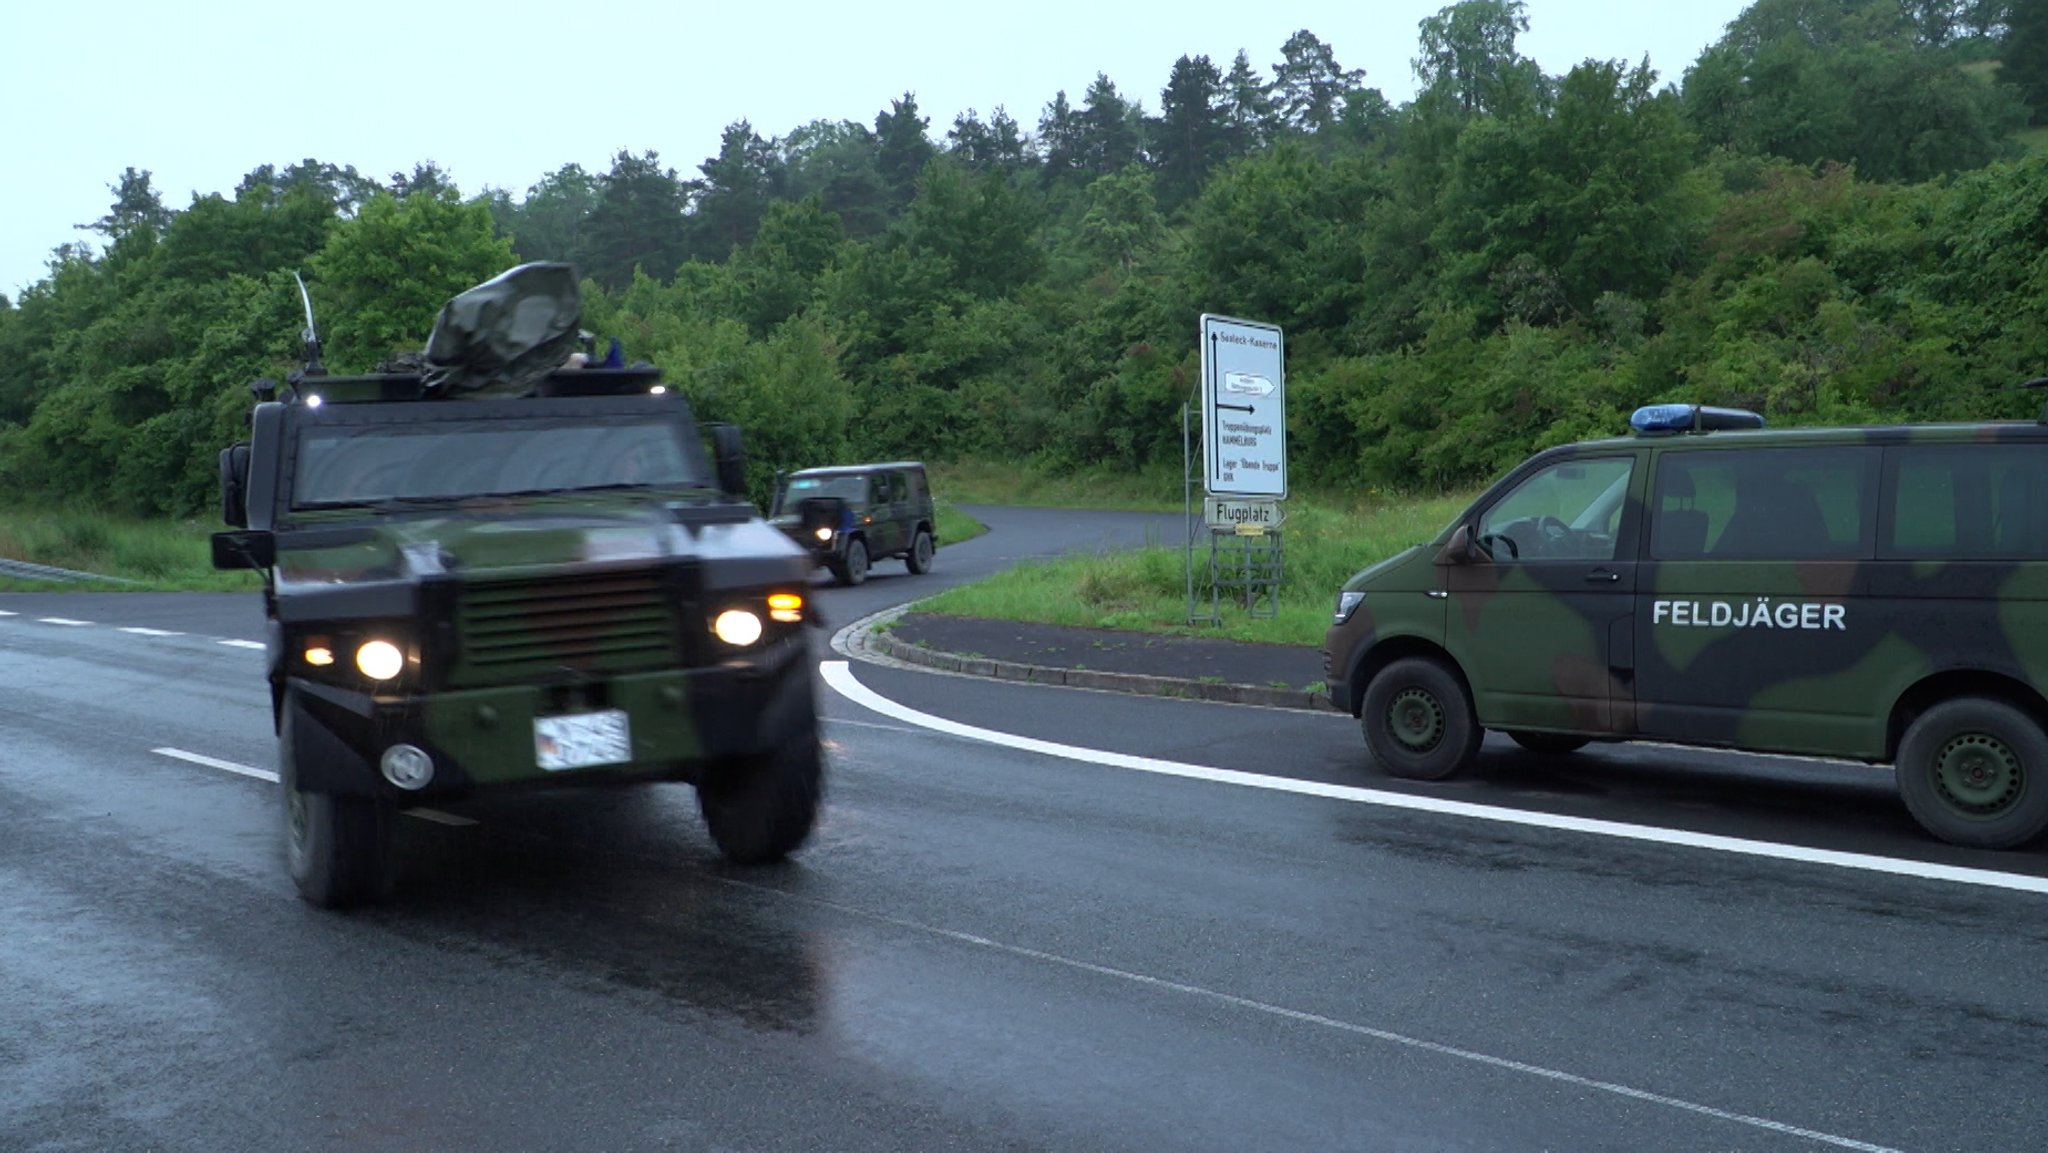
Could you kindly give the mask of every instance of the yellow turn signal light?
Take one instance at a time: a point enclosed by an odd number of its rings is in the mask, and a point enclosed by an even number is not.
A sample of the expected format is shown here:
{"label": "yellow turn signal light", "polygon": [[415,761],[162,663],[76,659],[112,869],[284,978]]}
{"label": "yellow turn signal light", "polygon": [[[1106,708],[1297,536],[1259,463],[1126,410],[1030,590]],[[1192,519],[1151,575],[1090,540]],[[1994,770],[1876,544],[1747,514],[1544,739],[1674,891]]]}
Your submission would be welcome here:
{"label": "yellow turn signal light", "polygon": [[791,593],[776,593],[768,596],[768,604],[771,618],[779,622],[790,623],[800,622],[802,618],[803,600],[802,595]]}
{"label": "yellow turn signal light", "polygon": [[304,653],[304,658],[307,664],[319,667],[331,666],[335,659],[331,649],[320,645],[307,647]]}

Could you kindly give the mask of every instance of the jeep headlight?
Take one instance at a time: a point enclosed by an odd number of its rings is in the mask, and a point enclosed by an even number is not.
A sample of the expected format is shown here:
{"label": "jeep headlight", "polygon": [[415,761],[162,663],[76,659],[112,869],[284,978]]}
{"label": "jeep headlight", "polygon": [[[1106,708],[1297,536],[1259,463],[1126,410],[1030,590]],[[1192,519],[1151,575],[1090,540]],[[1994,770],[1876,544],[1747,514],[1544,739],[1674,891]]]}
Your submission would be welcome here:
{"label": "jeep headlight", "polygon": [[397,646],[386,640],[374,639],[364,643],[357,649],[355,657],[356,666],[365,676],[378,681],[388,681],[398,676],[404,665],[404,655]]}
{"label": "jeep headlight", "polygon": [[1359,606],[1364,602],[1366,595],[1363,591],[1344,590],[1340,591],[1334,615],[1334,623],[1340,625],[1349,621]]}
{"label": "jeep headlight", "polygon": [[823,542],[828,542],[832,539],[833,533],[833,529],[828,526],[820,526],[815,531],[815,536],[818,541]]}
{"label": "jeep headlight", "polygon": [[713,621],[712,631],[720,640],[735,647],[743,647],[753,644],[762,637],[764,628],[761,618],[752,611],[741,609],[729,609],[720,613]]}

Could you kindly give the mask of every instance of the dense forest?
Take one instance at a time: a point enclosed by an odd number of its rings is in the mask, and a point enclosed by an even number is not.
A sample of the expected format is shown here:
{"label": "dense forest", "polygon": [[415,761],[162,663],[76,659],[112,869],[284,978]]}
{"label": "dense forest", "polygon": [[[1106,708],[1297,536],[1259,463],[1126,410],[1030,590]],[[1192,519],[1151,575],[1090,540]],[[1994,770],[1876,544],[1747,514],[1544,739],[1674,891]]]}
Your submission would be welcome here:
{"label": "dense forest", "polygon": [[1590,60],[1554,77],[1517,51],[1529,23],[1521,0],[1465,0],[1421,22],[1414,99],[1396,107],[1308,29],[1290,36],[1271,65],[1185,56],[1172,63],[1153,110],[1104,74],[1077,96],[1059,91],[1031,120],[967,109],[940,130],[908,91],[867,123],[814,121],[769,138],[741,120],[692,174],[623,150],[602,173],[567,164],[524,191],[466,194],[432,162],[381,181],[327,161],[256,167],[233,192],[166,207],[143,170],[122,172],[90,240],[56,249],[43,279],[0,307],[0,482],[20,501],[81,501],[141,514],[195,514],[213,502],[216,451],[243,428],[249,379],[291,369],[302,323],[293,269],[312,287],[330,368],[356,371],[420,345],[445,298],[522,260],[572,260],[585,280],[585,326],[664,368],[708,418],[741,423],[759,471],[857,457],[1030,460],[1044,467],[1179,465],[1180,409],[1197,381],[1196,315],[1208,310],[1277,323],[1287,329],[1292,472],[1310,488],[1426,489],[1477,481],[1543,445],[1618,431],[1635,404],[1681,399],[1753,407],[1782,423],[1979,418],[2033,413],[2040,400],[2012,387],[2048,371],[2048,127],[2048,0],[1758,0],[1679,78],[1631,62]]}

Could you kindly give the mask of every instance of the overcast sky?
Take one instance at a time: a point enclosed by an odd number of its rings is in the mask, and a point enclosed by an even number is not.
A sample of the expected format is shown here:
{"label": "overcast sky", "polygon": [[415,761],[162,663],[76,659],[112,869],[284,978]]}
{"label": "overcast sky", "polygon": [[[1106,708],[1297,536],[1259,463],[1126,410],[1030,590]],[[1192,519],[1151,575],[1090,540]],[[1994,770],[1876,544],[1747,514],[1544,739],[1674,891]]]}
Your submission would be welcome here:
{"label": "overcast sky", "polygon": [[[360,0],[196,0],[189,4],[128,0],[0,0],[0,292],[12,296],[42,276],[54,246],[86,237],[72,226],[103,216],[123,167],[147,169],[168,206],[183,209],[195,193],[229,192],[254,167],[316,157],[381,179],[429,158],[451,173],[465,194],[501,186],[516,194],[570,160],[603,172],[618,149],[651,150],[685,175],[716,151],[722,128],[744,117],[766,138],[813,119],[871,121],[890,100],[912,90],[938,141],[961,110],[1003,107],[1028,130],[1059,89],[1075,103],[1099,70],[1152,113],[1175,58],[1205,53],[1223,69],[1241,47],[1268,79],[1289,34],[1306,27],[1397,105],[1412,97],[1418,23],[1445,0],[1135,4],[1107,0],[988,3],[893,0],[889,3],[698,3],[691,0],[567,0],[553,3]],[[1554,75],[1587,58],[1642,60],[1674,84],[1747,0],[1527,0],[1531,29],[1519,46]]]}

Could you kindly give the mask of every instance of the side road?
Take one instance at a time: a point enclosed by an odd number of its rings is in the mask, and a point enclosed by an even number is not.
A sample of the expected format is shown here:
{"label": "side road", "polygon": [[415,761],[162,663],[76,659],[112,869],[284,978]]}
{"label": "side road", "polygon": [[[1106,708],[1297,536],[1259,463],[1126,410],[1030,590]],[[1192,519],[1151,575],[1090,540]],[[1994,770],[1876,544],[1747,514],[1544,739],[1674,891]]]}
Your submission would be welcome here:
{"label": "side road", "polygon": [[1321,691],[1324,677],[1319,650],[1311,648],[917,613],[914,605],[875,614],[846,629],[839,640],[849,655],[890,658],[895,662],[967,675],[1140,694],[1323,711],[1332,711]]}

